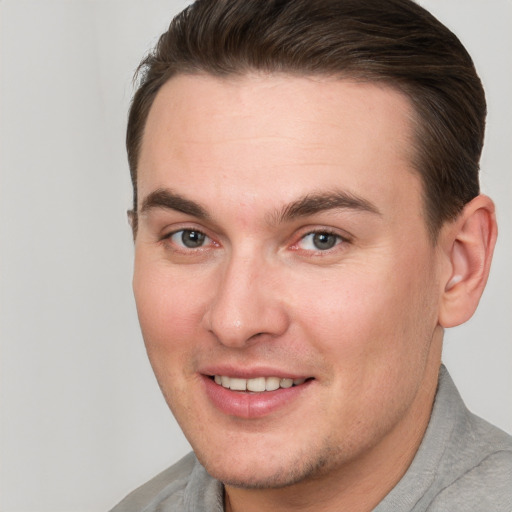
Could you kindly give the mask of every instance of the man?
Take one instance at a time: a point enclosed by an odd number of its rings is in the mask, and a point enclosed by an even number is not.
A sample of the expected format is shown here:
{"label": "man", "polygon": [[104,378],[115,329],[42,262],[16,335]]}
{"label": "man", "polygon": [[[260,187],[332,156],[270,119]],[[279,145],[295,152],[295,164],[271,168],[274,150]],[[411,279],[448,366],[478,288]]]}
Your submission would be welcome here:
{"label": "man", "polygon": [[131,217],[135,243],[134,291],[146,349],[164,396],[195,452],[129,495],[114,511],[223,511],[308,510],[337,511],[510,511],[512,507],[512,438],[468,412],[441,362],[443,330],[469,320],[476,308],[487,279],[496,235],[493,201],[479,193],[478,166],[484,135],[485,97],[471,59],[456,36],[411,0],[214,0],[196,2],[177,17],[142,66],[142,79],[131,108],[126,139],[134,189],[134,207]]}

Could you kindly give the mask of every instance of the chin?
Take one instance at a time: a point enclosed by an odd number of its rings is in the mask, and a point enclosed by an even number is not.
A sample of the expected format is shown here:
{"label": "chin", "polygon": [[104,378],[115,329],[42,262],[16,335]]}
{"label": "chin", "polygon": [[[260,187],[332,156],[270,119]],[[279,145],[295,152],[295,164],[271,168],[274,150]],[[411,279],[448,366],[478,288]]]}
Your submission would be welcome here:
{"label": "chin", "polygon": [[207,466],[207,470],[209,474],[227,486],[246,489],[276,489],[291,486],[302,481],[308,477],[308,472],[298,471],[297,469],[293,470],[283,468],[276,471],[255,471],[253,467],[250,472],[230,471],[211,469]]}
{"label": "chin", "polygon": [[308,480],[318,477],[327,470],[328,463],[332,461],[332,453],[323,457],[309,457],[304,452],[295,456],[293,461],[286,461],[287,457],[282,454],[273,457],[269,457],[264,461],[260,461],[261,457],[250,458],[241,456],[228,461],[217,459],[210,463],[208,459],[196,454],[199,460],[210,475],[228,486],[246,489],[275,489],[287,487]]}

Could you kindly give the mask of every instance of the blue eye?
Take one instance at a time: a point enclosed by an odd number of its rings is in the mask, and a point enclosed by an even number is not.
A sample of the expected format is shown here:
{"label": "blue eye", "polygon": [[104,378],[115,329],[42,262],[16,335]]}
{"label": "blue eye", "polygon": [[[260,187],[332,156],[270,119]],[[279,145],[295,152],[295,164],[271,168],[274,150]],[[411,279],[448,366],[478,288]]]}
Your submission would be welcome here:
{"label": "blue eye", "polygon": [[207,241],[209,241],[209,237],[200,231],[188,229],[184,229],[173,233],[170,237],[171,241],[175,244],[182,247],[189,249],[196,249],[204,246]]}
{"label": "blue eye", "polygon": [[304,250],[319,251],[325,251],[331,249],[342,242],[342,238],[338,235],[332,233],[326,232],[313,232],[309,233],[302,238],[299,243],[300,248]]}

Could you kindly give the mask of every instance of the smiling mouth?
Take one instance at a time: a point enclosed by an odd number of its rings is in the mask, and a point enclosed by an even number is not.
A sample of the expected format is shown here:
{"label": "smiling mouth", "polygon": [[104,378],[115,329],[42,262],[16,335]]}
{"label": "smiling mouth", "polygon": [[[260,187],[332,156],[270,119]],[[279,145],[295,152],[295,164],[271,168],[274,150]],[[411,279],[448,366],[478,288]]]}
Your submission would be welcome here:
{"label": "smiling mouth", "polygon": [[224,388],[234,391],[244,392],[246,391],[258,393],[278,390],[279,389],[285,389],[300,385],[313,378],[299,378],[295,379],[289,378],[271,377],[260,377],[248,379],[234,377],[214,375],[209,377],[216,383]]}

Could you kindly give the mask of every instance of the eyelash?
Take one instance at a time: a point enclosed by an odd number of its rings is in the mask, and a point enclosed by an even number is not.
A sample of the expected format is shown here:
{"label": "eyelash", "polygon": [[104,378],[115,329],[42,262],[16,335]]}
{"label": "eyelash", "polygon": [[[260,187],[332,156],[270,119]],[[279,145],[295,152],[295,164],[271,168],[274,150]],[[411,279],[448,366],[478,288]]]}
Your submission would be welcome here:
{"label": "eyelash", "polygon": [[[336,232],[328,229],[323,228],[323,229],[310,230],[301,235],[297,242],[292,245],[291,248],[292,250],[301,251],[305,251],[310,253],[321,254],[329,254],[336,250],[338,246],[349,242],[349,239],[347,237],[343,236]],[[335,237],[334,243],[332,246],[322,249],[317,247],[313,248],[303,249],[298,245],[304,242],[309,236],[311,239],[311,244],[315,243],[314,238],[320,236]]]}
{"label": "eyelash", "polygon": [[[204,245],[201,245],[197,247],[187,247],[183,241],[183,237],[186,233],[191,234],[195,234],[203,241],[207,241],[214,242],[211,238],[202,231],[198,229],[188,228],[182,228],[182,229],[174,231],[166,235],[161,239],[164,241],[168,241],[178,248],[179,251],[185,252],[202,250],[206,249]],[[182,244],[178,243],[173,239],[181,234]],[[214,243],[217,247],[220,244]]]}
{"label": "eyelash", "polygon": [[[323,228],[324,229],[315,229],[305,232],[299,237],[297,241],[290,246],[291,250],[317,254],[319,255],[328,254],[336,250],[339,245],[350,243],[349,238],[331,230]],[[207,245],[203,244],[196,247],[186,247],[183,237],[186,233],[190,234],[196,234],[202,242],[208,242],[216,247],[221,246],[201,230],[192,228],[183,228],[167,234],[162,237],[161,241],[165,242],[169,241],[177,252],[189,253],[199,251],[203,251],[207,249]],[[330,237],[335,237],[334,244],[330,247],[324,249],[316,248],[309,248],[305,249],[298,246],[310,236],[313,244],[314,237],[323,235]],[[181,243],[174,238],[181,235]]]}

